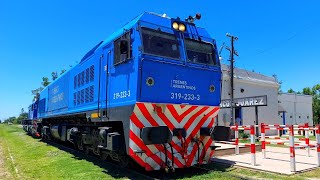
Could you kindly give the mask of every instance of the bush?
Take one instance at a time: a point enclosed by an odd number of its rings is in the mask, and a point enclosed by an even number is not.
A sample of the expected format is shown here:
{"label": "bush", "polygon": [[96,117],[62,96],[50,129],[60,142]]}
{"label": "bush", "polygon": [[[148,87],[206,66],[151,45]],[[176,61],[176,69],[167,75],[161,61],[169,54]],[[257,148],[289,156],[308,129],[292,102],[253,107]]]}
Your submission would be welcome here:
{"label": "bush", "polygon": [[245,133],[243,130],[240,130],[239,133],[239,138],[243,139],[244,138],[249,138],[249,134]]}

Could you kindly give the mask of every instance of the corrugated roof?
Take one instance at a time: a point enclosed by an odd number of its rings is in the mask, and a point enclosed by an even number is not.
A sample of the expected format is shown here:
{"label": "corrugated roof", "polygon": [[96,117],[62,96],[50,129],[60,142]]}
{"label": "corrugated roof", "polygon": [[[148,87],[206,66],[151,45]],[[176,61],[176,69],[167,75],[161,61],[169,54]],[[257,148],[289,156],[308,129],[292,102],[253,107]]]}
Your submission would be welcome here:
{"label": "corrugated roof", "polygon": [[[234,78],[247,80],[252,81],[257,81],[262,82],[275,84],[279,84],[275,78],[276,77],[272,77],[268,76],[258,73],[246,70],[245,69],[235,68],[234,71]],[[222,71],[229,76],[230,70],[230,66],[223,64],[222,65]]]}

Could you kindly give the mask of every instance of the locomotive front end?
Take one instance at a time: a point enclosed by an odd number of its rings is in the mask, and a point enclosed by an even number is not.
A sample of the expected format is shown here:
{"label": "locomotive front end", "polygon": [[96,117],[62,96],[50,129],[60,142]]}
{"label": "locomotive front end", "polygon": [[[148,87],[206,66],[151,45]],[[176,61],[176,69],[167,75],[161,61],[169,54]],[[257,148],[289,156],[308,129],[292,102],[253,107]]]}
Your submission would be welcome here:
{"label": "locomotive front end", "polygon": [[140,69],[138,88],[138,99],[130,119],[129,148],[129,155],[139,164],[147,170],[170,169],[189,167],[198,164],[205,164],[209,162],[214,153],[215,148],[212,135],[212,131],[214,127],[214,121],[219,111],[221,84],[221,70],[218,58],[216,45],[214,40],[209,38],[205,30],[197,27],[193,23],[172,19],[167,19],[167,26],[161,25],[150,24],[143,22],[140,23],[141,46]]}

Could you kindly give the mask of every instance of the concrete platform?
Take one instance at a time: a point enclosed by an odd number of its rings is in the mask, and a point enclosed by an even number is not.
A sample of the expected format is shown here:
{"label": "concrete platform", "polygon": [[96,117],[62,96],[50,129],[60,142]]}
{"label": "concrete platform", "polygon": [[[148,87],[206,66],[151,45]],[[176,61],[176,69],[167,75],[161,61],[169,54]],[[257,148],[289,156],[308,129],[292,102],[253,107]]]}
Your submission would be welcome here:
{"label": "concrete platform", "polygon": [[226,164],[258,170],[276,173],[289,175],[302,172],[308,171],[317,168],[317,153],[314,147],[310,151],[310,157],[306,157],[306,150],[302,149],[296,149],[296,172],[290,172],[290,157],[289,148],[267,147],[266,155],[267,159],[262,159],[262,153],[257,151],[256,156],[256,166],[251,166],[251,155],[252,154],[248,153],[237,155],[218,156],[212,159],[213,162],[221,163]]}
{"label": "concrete platform", "polygon": [[[225,156],[227,155],[231,155],[235,154],[235,145],[232,145],[220,143],[215,143],[216,146],[222,146],[215,150],[215,157]],[[239,143],[239,153],[241,154],[250,152],[250,147],[245,146],[245,144],[243,143]],[[257,152],[261,152],[261,145],[256,145],[256,150]]]}

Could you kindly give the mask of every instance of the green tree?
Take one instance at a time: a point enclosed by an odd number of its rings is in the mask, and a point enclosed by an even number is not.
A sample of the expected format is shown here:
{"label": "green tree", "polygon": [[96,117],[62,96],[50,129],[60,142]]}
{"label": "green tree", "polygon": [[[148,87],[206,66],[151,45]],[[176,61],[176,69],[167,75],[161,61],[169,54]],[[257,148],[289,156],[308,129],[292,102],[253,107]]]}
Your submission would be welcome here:
{"label": "green tree", "polygon": [[43,86],[44,87],[48,86],[50,84],[49,79],[48,77],[43,77],[42,79],[42,83],[41,83]]}
{"label": "green tree", "polygon": [[291,93],[295,93],[295,91],[291,88],[286,92]]}
{"label": "green tree", "polygon": [[313,99],[313,106],[312,104],[313,108],[313,118],[314,124],[319,124],[320,122],[320,101],[319,97],[320,98],[318,94],[316,98],[315,96]]}
{"label": "green tree", "polygon": [[303,94],[307,95],[311,95],[313,100],[312,104],[313,116],[313,120],[314,124],[319,124],[320,122],[320,84],[316,84],[311,88],[309,87],[303,88]]}
{"label": "green tree", "polygon": [[307,87],[305,88],[303,88],[303,92],[301,92],[305,95],[313,95],[313,93],[311,89],[312,88]]}
{"label": "green tree", "polygon": [[24,111],[24,108],[22,108],[20,113],[19,117],[14,120],[16,121],[12,122],[16,124],[21,124],[21,121],[28,118],[28,113]]}
{"label": "green tree", "polygon": [[320,93],[320,84],[316,84],[318,85],[314,85],[312,89],[313,93],[318,94]]}
{"label": "green tree", "polygon": [[16,121],[16,117],[14,116],[13,116],[11,117],[10,117],[3,122],[5,123],[9,123],[7,122],[14,123],[12,122]]}
{"label": "green tree", "polygon": [[58,73],[57,72],[53,72],[51,73],[52,79],[53,81],[58,78]]}
{"label": "green tree", "polygon": [[284,82],[280,81],[279,80],[276,74],[271,75],[274,77],[275,81],[279,84],[278,91],[279,94],[283,92],[282,89],[282,83]]}
{"label": "green tree", "polygon": [[40,92],[45,88],[41,87],[34,90],[31,90],[32,95],[34,95],[33,101],[34,101],[38,100],[40,96]]}
{"label": "green tree", "polygon": [[64,69],[62,69],[60,73],[61,76],[63,74],[67,71]]}
{"label": "green tree", "polygon": [[317,85],[314,85],[312,89],[313,97],[313,118],[315,123],[318,124],[320,119],[320,84],[315,84]]}

